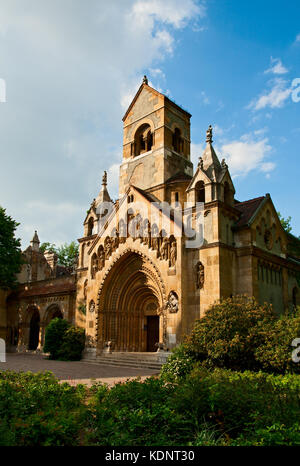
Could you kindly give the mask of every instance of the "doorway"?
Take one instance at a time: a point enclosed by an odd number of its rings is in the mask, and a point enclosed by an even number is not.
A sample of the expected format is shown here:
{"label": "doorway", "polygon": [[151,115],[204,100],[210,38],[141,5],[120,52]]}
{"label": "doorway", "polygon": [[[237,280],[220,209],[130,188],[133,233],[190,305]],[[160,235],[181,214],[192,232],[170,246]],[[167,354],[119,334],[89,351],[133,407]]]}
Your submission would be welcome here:
{"label": "doorway", "polygon": [[36,350],[38,346],[39,342],[40,319],[39,313],[38,311],[34,311],[30,321],[30,328],[29,341],[29,345],[28,349],[31,350]]}
{"label": "doorway", "polygon": [[159,316],[155,315],[157,316],[147,316],[147,352],[155,352],[158,348],[154,345],[159,342]]}

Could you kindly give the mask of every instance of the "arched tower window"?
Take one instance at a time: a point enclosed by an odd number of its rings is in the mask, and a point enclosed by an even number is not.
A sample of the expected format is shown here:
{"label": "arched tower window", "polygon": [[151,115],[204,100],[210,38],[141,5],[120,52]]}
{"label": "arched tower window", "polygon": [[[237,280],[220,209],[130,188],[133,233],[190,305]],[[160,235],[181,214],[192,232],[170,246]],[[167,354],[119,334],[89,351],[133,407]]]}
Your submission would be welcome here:
{"label": "arched tower window", "polygon": [[151,150],[153,146],[153,134],[151,131],[150,125],[148,124],[142,124],[138,129],[135,134],[134,143],[134,150],[132,155],[138,156],[139,155],[143,153],[147,152]]}
{"label": "arched tower window", "polygon": [[201,202],[205,203],[205,189],[204,182],[202,181],[198,181],[195,186],[196,198],[196,202]]}
{"label": "arched tower window", "polygon": [[179,128],[175,128],[173,135],[172,142],[173,147],[174,151],[175,151],[179,153],[183,153],[183,139],[181,136],[181,132]]}
{"label": "arched tower window", "polygon": [[94,220],[91,216],[88,222],[88,231],[87,236],[91,236],[93,234]]}

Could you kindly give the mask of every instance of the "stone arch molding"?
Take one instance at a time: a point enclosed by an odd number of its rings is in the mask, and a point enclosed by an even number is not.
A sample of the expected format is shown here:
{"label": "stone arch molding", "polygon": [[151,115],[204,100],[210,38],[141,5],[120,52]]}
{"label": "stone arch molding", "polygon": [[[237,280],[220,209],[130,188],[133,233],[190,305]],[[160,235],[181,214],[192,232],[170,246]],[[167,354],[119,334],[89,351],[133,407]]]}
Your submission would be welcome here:
{"label": "stone arch molding", "polygon": [[[96,310],[95,335],[98,348],[101,350],[104,342],[107,338],[104,333],[106,314],[111,318],[119,322],[120,318],[137,319],[141,317],[137,315],[137,309],[133,306],[123,308],[122,303],[130,302],[126,287],[126,283],[120,280],[114,283],[114,287],[112,287],[109,281],[109,276],[113,277],[113,274],[117,272],[118,264],[122,268],[123,274],[126,269],[126,257],[128,257],[128,264],[132,266],[128,280],[128,284],[135,289],[138,303],[140,299],[145,303],[149,303],[151,299],[157,302],[156,315],[162,316],[162,329],[163,327],[162,339],[165,340],[166,310],[167,297],[166,294],[166,288],[160,272],[156,264],[144,253],[137,249],[132,247],[128,247],[114,258],[105,271],[102,277],[98,291]],[[141,299],[139,293],[146,294]],[[140,260],[140,264],[135,263]],[[116,322],[116,326],[121,325]]]}

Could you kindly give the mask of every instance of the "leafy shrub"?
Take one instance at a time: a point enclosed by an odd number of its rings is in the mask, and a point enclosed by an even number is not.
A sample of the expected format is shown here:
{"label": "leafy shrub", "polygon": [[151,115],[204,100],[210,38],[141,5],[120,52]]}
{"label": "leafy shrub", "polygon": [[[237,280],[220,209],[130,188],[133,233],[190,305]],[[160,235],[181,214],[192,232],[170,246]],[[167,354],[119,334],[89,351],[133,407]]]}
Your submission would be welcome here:
{"label": "leafy shrub", "polygon": [[45,334],[45,344],[43,349],[45,353],[50,353],[50,359],[58,359],[59,353],[66,331],[69,329],[70,325],[66,320],[58,318],[54,318],[49,324],[46,329]]}
{"label": "leafy shrub", "polygon": [[58,352],[58,359],[61,360],[71,361],[80,360],[82,355],[83,350],[85,345],[85,333],[84,329],[71,326],[66,331],[63,337],[62,343]]}
{"label": "leafy shrub", "polygon": [[117,384],[109,390],[103,388],[103,386],[97,387],[92,406],[93,418],[92,431],[89,437],[89,444],[96,445],[130,446],[157,445],[177,445],[189,440],[190,434],[191,422],[180,415],[172,408],[171,395],[174,389],[171,385],[166,385],[162,380],[151,377],[142,382],[135,380],[122,384]]}
{"label": "leafy shrub", "polygon": [[182,344],[177,347],[168,358],[166,363],[162,366],[161,373],[162,378],[167,381],[172,382],[178,381],[189,373],[192,369],[196,361],[193,354],[186,345]]}
{"label": "leafy shrub", "polygon": [[79,444],[81,440],[81,431],[85,417],[85,408],[82,401],[85,392],[83,387],[74,388],[67,384],[59,384],[57,379],[50,373],[38,374],[7,371],[1,371],[0,378],[0,445],[12,446],[67,445]]}
{"label": "leafy shrub", "polygon": [[46,329],[45,336],[44,352],[50,352],[50,359],[56,359],[68,361],[76,360],[80,360],[85,344],[85,333],[83,329],[72,326],[64,319],[55,318],[50,323]]}
{"label": "leafy shrub", "polygon": [[[276,376],[259,372],[258,373],[247,371],[243,373],[221,369],[211,371],[200,366],[194,369],[177,387],[174,394],[172,403],[175,411],[191,419],[193,426],[206,424],[210,429],[206,429],[206,431],[214,432],[213,441],[225,440],[227,444],[241,444],[251,438],[256,439],[264,432],[266,436],[268,428],[272,433],[272,426],[280,425],[283,431],[293,430],[298,423],[300,411],[300,377],[295,375]],[[293,438],[297,437],[299,429],[297,430]],[[275,433],[273,440],[276,444]],[[196,441],[199,441],[199,433]]]}
{"label": "leafy shrub", "polygon": [[256,359],[260,364],[262,370],[274,373],[284,373],[288,372],[295,373],[300,373],[300,365],[292,361],[292,349],[291,344],[294,339],[300,336],[300,307],[292,316],[287,313],[283,315],[276,321],[265,325],[263,330],[264,338],[263,344],[255,350],[255,355]]}
{"label": "leafy shrub", "polygon": [[220,367],[238,370],[256,370],[260,369],[260,365],[255,356],[257,347],[263,344],[265,339],[264,329],[267,324],[274,324],[276,319],[271,306],[266,304],[262,306],[257,303],[254,299],[242,296],[238,296],[229,298],[211,306],[206,312],[205,316],[197,321],[191,335],[186,342],[187,351],[200,361],[207,367]]}
{"label": "leafy shrub", "polygon": [[210,370],[200,365],[178,383],[167,382],[162,378],[151,377],[142,382],[135,380],[117,384],[110,389],[104,384],[95,384],[90,390],[82,386],[72,387],[67,384],[60,384],[51,373],[37,374],[7,371],[0,371],[0,445],[109,445],[114,446],[167,445],[300,445],[300,376],[291,374],[279,375],[246,371],[242,373],[225,369]]}

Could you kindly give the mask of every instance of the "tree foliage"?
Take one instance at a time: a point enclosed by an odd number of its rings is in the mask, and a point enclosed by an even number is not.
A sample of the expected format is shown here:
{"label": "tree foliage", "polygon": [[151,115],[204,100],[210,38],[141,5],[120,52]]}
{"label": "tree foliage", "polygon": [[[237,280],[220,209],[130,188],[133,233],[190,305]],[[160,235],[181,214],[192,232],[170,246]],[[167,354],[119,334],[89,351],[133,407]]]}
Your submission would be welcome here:
{"label": "tree foliage", "polygon": [[7,289],[14,287],[17,283],[16,279],[16,275],[20,270],[22,263],[22,258],[20,244],[21,246],[20,239],[15,238],[15,233],[16,229],[19,224],[9,216],[6,214],[6,210],[0,206],[0,288]]}
{"label": "tree foliage", "polygon": [[287,217],[286,219],[282,216],[280,212],[278,211],[277,213],[282,226],[284,230],[288,233],[292,232],[291,219],[292,221],[291,216]]}
{"label": "tree foliage", "polygon": [[43,252],[48,251],[56,253],[58,257],[58,264],[67,267],[71,267],[76,263],[79,253],[79,245],[73,240],[70,244],[66,243],[58,247],[55,244],[47,242],[41,244],[40,249]]}

